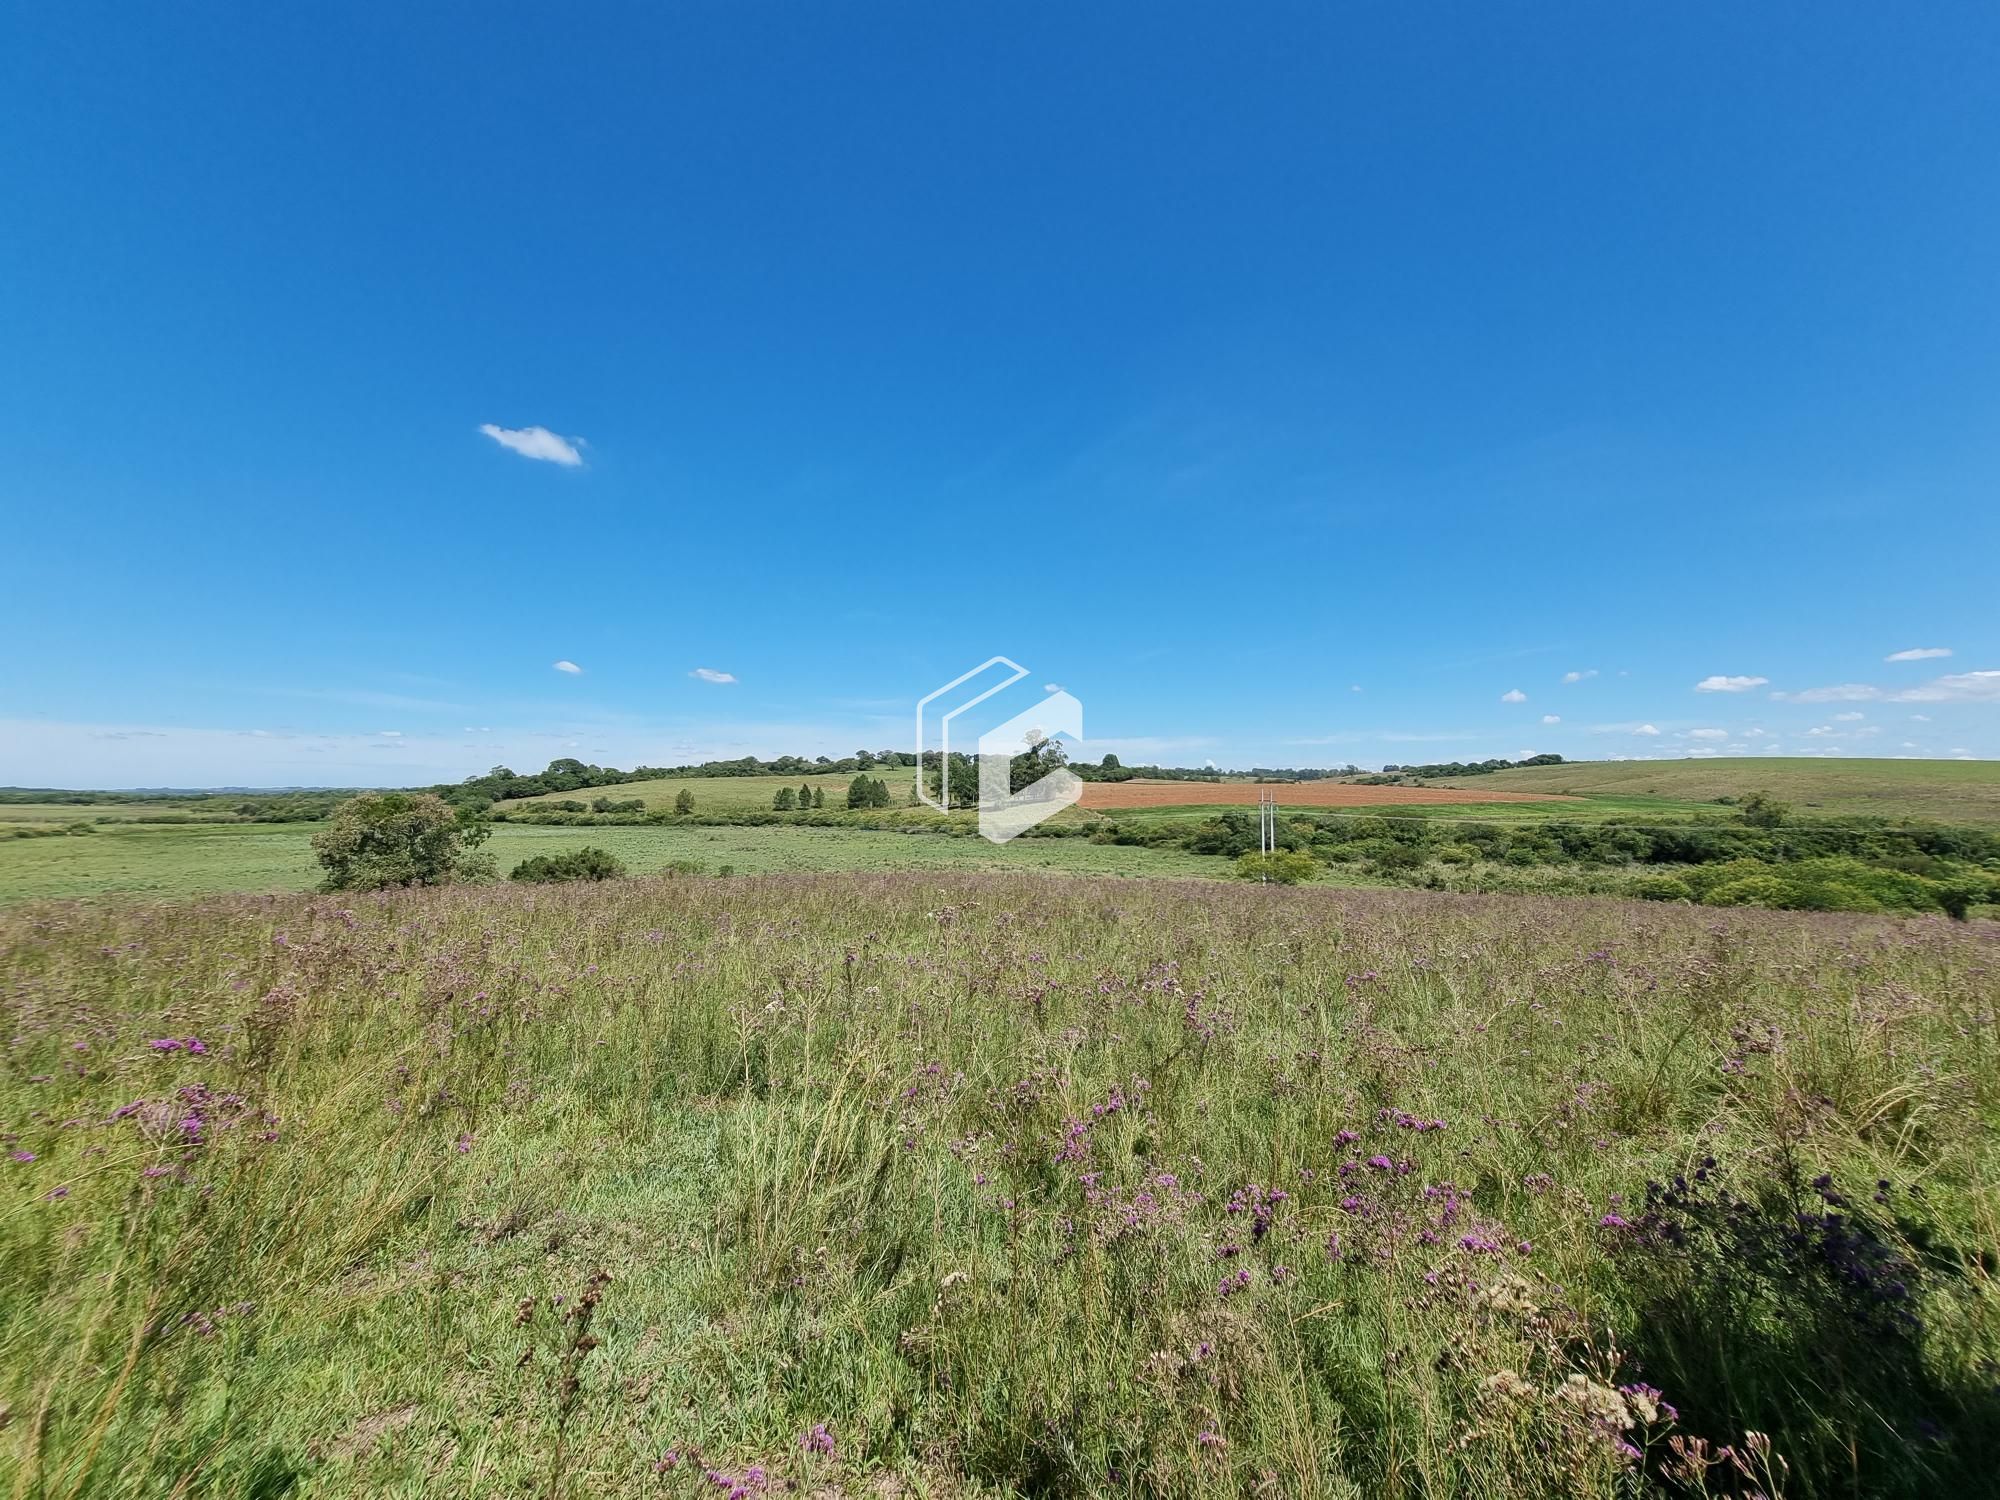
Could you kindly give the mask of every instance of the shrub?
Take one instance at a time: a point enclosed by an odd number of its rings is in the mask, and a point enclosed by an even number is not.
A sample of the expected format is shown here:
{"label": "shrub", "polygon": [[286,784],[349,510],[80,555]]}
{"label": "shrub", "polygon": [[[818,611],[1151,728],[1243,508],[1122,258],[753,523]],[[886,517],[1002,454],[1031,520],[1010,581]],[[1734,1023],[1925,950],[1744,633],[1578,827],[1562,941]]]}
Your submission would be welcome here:
{"label": "shrub", "polygon": [[1763,828],[1776,828],[1789,820],[1791,810],[1788,805],[1773,798],[1767,792],[1754,791],[1743,797],[1739,805],[1739,815],[1747,826]]}
{"label": "shrub", "polygon": [[1752,906],[1779,909],[1788,907],[1793,887],[1776,875],[1760,874],[1748,876],[1710,888],[1702,897],[1704,904],[1715,906]]}
{"label": "shrub", "polygon": [[1237,873],[1243,879],[1268,881],[1290,885],[1309,881],[1317,877],[1321,870],[1320,862],[1312,855],[1302,851],[1280,849],[1270,854],[1250,853],[1243,855],[1237,862]]}
{"label": "shrub", "polygon": [[1369,862],[1375,872],[1386,875],[1406,875],[1423,868],[1428,860],[1426,850],[1403,843],[1388,842],[1381,845],[1372,852]]}
{"label": "shrub", "polygon": [[695,799],[691,789],[684,787],[677,793],[674,803],[674,810],[677,815],[688,815],[693,813],[695,809]]}
{"label": "shrub", "polygon": [[1695,891],[1686,881],[1674,876],[1656,875],[1644,877],[1635,882],[1633,889],[1638,898],[1654,901],[1681,901],[1692,902],[1695,898]]}
{"label": "shrub", "polygon": [[520,863],[511,872],[510,879],[518,882],[551,883],[578,881],[599,881],[624,877],[628,873],[624,864],[608,852],[597,847],[586,847],[579,850],[551,855],[536,856]]}

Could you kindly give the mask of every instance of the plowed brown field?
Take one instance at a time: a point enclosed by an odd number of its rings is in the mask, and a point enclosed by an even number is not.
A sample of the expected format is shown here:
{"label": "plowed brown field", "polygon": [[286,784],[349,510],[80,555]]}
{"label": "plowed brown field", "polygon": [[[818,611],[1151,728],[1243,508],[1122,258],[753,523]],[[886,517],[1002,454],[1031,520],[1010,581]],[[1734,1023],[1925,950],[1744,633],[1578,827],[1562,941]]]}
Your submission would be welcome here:
{"label": "plowed brown field", "polygon": [[1571,801],[1579,799],[1547,794],[1422,787],[1359,785],[1327,781],[1272,784],[1132,780],[1124,782],[1086,782],[1080,805],[1088,810],[1197,805],[1254,805],[1263,791],[1276,792],[1278,802],[1285,806],[1340,807],[1385,805]]}

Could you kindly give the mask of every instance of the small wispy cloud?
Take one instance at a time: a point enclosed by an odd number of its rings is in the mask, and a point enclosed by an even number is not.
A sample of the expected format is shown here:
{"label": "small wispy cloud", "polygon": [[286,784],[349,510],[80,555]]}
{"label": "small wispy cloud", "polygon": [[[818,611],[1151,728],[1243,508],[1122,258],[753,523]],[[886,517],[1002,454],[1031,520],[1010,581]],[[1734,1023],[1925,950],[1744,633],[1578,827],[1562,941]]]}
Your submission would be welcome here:
{"label": "small wispy cloud", "polygon": [[577,664],[566,659],[558,660],[552,664],[552,669],[558,672],[574,676],[583,674],[583,669]]}
{"label": "small wispy cloud", "polygon": [[1769,679],[1763,676],[1741,675],[1737,676],[1712,675],[1695,684],[1694,691],[1701,692],[1740,693],[1768,684]]}
{"label": "small wispy cloud", "polygon": [[1953,653],[1951,648],[1911,648],[1895,652],[1885,657],[1884,661],[1889,663],[1916,661],[1950,657]]}
{"label": "small wispy cloud", "polygon": [[1884,696],[1882,689],[1866,684],[1846,683],[1788,693],[1775,691],[1771,696],[1774,700],[1809,704],[1827,702],[1870,701]]}
{"label": "small wispy cloud", "polygon": [[1895,701],[1912,702],[1981,702],[2000,701],[2000,669],[1946,675],[1920,687],[1901,691],[1891,695]]}
{"label": "small wispy cloud", "polygon": [[1865,714],[1859,711],[1850,711],[1832,715],[1833,719],[1837,722],[1857,722],[1865,719]]}
{"label": "small wispy cloud", "polygon": [[1559,715],[1551,714],[1544,714],[1541,718],[1541,722],[1545,725],[1555,725],[1560,723],[1561,719]]}
{"label": "small wispy cloud", "polygon": [[1696,728],[1686,732],[1686,738],[1697,740],[1710,741],[1724,740],[1728,738],[1728,732],[1720,728]]}
{"label": "small wispy cloud", "polygon": [[1517,687],[1501,695],[1500,702],[1512,704],[1523,703],[1527,701],[1527,695]]}
{"label": "small wispy cloud", "polygon": [[584,459],[574,443],[539,425],[516,429],[504,428],[487,422],[479,427],[480,432],[511,451],[530,459],[553,462],[566,467],[580,466]]}
{"label": "small wispy cloud", "polygon": [[1658,728],[1650,723],[1641,723],[1632,732],[1637,735],[1644,736],[1658,736],[1661,732]]}
{"label": "small wispy cloud", "polygon": [[1561,680],[1564,684],[1573,684],[1593,678],[1600,674],[1597,669],[1585,669],[1583,670],[1572,670],[1564,673]]}
{"label": "small wispy cloud", "polygon": [[1871,684],[1847,683],[1789,693],[1772,693],[1775,700],[1803,703],[1883,701],[1896,702],[2000,702],[2000,669],[1943,675],[1917,687],[1891,691]]}
{"label": "small wispy cloud", "polygon": [[714,684],[733,684],[738,681],[733,674],[704,667],[699,667],[692,670],[688,675],[699,680]]}

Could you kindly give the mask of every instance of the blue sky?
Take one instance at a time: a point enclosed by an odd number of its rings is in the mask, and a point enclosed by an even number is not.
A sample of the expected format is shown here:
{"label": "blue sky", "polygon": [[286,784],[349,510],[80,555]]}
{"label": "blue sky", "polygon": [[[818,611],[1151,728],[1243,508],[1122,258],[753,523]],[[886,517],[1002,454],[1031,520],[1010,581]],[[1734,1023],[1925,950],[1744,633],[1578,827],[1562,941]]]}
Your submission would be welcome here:
{"label": "blue sky", "polygon": [[2000,10],[1985,4],[1878,7],[751,4],[244,7],[12,6],[0,26],[0,500],[10,552],[0,604],[0,783],[110,785],[411,783],[568,755],[613,764],[906,744],[916,697],[997,652],[1082,699],[1092,748],[1187,764],[1371,764],[1553,751],[1576,757],[1761,752],[2000,755]]}

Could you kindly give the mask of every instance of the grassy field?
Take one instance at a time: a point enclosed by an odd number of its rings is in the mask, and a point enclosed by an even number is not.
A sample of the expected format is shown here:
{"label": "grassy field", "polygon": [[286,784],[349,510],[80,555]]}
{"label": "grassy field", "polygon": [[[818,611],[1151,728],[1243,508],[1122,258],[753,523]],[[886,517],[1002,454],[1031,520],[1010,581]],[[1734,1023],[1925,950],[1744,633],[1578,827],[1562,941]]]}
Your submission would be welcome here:
{"label": "grassy field", "polygon": [[[671,810],[681,790],[693,792],[697,813],[772,809],[774,795],[780,788],[808,785],[825,792],[828,809],[843,807],[852,774],[781,777],[691,777],[669,778],[509,800],[498,805],[510,812],[567,800],[590,801],[598,795],[621,801],[637,798],[645,801],[648,810]],[[884,767],[865,773],[889,786],[893,807],[904,807],[914,785],[915,769]]]}
{"label": "grassy field", "polygon": [[[504,874],[524,858],[593,846],[607,849],[636,873],[651,873],[683,859],[698,861],[712,874],[727,864],[739,872],[935,869],[1037,870],[1060,873],[1216,877],[1223,869],[1219,861],[1177,850],[1107,847],[1079,839],[1026,839],[998,848],[979,838],[835,828],[698,826],[567,828],[500,824],[486,846]],[[107,895],[173,896],[234,891],[301,891],[315,886],[322,875],[309,846],[315,824],[104,827],[89,835],[0,841],[0,905],[38,898]]]}
{"label": "grassy field", "polygon": [[1595,798],[1604,796],[1662,798],[1686,803],[1765,790],[1804,813],[1910,818],[1988,827],[2000,825],[2000,762],[1762,757],[1642,762],[1582,762],[1505,771],[1439,783],[1468,788],[1563,793]]}
{"label": "grassy field", "polygon": [[94,804],[50,803],[0,803],[0,823],[68,823],[167,817],[195,818],[203,815],[221,817],[227,815],[222,807],[198,809],[187,804],[162,800],[158,803],[116,803]]}
{"label": "grassy field", "polygon": [[2000,943],[1976,925],[1407,893],[904,873],[208,900],[0,913],[0,1484],[16,1496],[1295,1496],[1300,1497],[1986,1494],[2000,1457],[2000,1055],[1991,982]]}
{"label": "grassy field", "polygon": [[[1714,803],[1639,796],[1607,795],[1548,801],[1397,804],[1368,807],[1333,807],[1287,801],[1282,787],[1276,787],[1281,812],[1314,819],[1349,818],[1515,824],[1529,824],[1548,821],[1644,823],[1648,821],[1731,817],[1733,809]],[[1098,815],[1122,822],[1200,823],[1229,809],[1211,804],[1192,803],[1167,806],[1102,810]]]}

